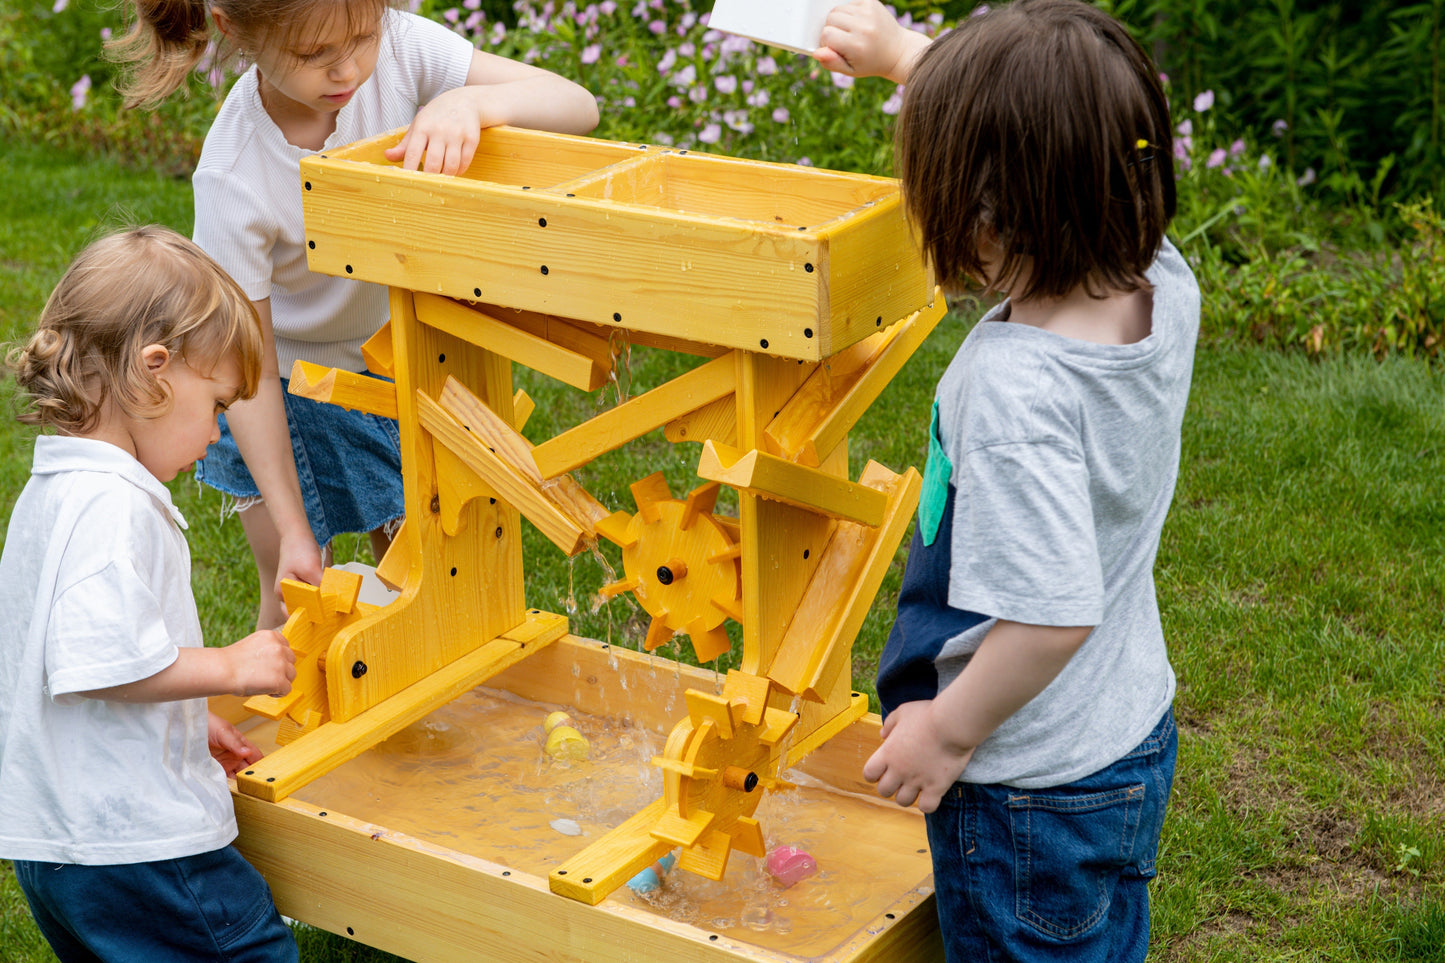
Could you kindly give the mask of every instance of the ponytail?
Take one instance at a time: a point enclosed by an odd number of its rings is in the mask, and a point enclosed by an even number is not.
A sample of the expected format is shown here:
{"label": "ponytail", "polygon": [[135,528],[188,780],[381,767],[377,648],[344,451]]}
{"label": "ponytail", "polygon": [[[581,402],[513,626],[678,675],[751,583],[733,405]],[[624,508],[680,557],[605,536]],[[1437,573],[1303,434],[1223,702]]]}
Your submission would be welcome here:
{"label": "ponytail", "polygon": [[107,56],[125,66],[119,86],[127,108],[154,106],[185,84],[187,77],[206,54],[213,38],[208,19],[207,0],[133,0],[136,14],[134,22],[126,35],[106,43]]}

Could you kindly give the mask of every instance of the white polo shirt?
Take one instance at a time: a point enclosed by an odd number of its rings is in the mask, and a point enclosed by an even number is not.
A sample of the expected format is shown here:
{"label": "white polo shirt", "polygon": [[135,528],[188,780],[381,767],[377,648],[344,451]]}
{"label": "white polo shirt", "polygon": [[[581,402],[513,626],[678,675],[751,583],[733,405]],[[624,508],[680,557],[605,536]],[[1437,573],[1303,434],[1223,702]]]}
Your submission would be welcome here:
{"label": "white polo shirt", "polygon": [[150,861],[207,853],[229,844],[237,832],[224,768],[210,756],[207,740],[208,711],[205,699],[131,705],[85,698],[76,693],[130,683],[152,676],[176,661],[180,646],[202,646],[201,629],[190,585],[190,555],[182,530],[186,525],[165,487],[126,451],[101,441],[57,436],[37,437],[31,477],[15,505],[0,562],[0,782],[0,858],[97,865]]}

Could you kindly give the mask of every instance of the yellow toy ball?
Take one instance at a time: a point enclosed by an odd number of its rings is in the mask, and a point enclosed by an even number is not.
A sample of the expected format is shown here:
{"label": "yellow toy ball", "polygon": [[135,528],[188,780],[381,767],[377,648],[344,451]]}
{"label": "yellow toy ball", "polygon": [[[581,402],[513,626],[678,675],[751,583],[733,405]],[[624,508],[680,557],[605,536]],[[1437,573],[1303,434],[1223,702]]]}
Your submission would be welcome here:
{"label": "yellow toy ball", "polygon": [[559,726],[564,725],[573,725],[573,720],[569,714],[564,711],[559,710],[548,714],[544,722],[544,731],[550,733]]}
{"label": "yellow toy ball", "polygon": [[554,759],[561,760],[582,761],[588,758],[590,743],[576,729],[566,725],[558,725],[549,732],[544,748],[546,753]]}

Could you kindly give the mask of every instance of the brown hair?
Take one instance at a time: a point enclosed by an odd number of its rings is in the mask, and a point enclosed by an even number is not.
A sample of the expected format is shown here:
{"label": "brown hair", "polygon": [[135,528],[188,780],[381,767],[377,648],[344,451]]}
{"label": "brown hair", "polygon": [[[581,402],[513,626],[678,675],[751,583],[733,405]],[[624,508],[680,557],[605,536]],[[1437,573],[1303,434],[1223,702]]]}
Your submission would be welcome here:
{"label": "brown hair", "polygon": [[10,350],[5,360],[29,403],[18,419],[68,432],[84,432],[95,426],[107,398],[129,417],[146,418],[166,413],[172,401],[162,384],[150,373],[141,354],[148,345],[159,344],[202,371],[234,353],[240,362],[243,398],[254,397],[260,377],[262,336],[256,312],[236,282],[194,243],[166,227],[139,225],[92,242],[76,257],[50,296],[29,342]]}
{"label": "brown hair", "polygon": [[926,48],[908,79],[896,134],[897,165],[909,212],[940,279],[985,278],[979,243],[992,240],[1003,253],[992,285],[1006,289],[1023,280],[1019,298],[1060,297],[1083,284],[1092,295],[1139,289],[1176,207],[1168,104],[1151,60],[1118,21],[1083,0],[1020,0],[974,15]]}
{"label": "brown hair", "polygon": [[[155,105],[183,86],[189,73],[206,58],[218,65],[234,58],[233,44],[254,57],[255,52],[275,43],[303,37],[318,29],[330,12],[340,12],[351,27],[376,25],[392,0],[126,0],[136,15],[127,33],[106,43],[107,55],[125,67],[118,85],[128,107]],[[225,39],[210,24],[208,14],[211,8],[219,9],[234,25],[237,36]]]}

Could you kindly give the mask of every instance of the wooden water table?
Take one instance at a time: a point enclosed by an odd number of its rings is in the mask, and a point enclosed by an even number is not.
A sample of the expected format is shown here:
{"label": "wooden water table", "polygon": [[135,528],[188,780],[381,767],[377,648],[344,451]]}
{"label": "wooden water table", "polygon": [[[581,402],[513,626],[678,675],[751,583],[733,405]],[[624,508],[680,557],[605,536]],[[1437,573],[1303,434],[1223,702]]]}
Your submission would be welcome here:
{"label": "wooden water table", "polygon": [[[298,654],[296,686],[285,699],[251,698],[247,711],[277,721],[274,751],[236,778],[241,850],[266,874],[284,914],[416,960],[940,960],[923,823],[917,813],[874,801],[858,772],[878,740],[878,720],[851,682],[851,646],[916,508],[920,475],[871,463],[850,480],[847,433],[940,319],[946,307],[905,225],[896,181],[632,144],[502,128],[485,131],[470,169],[456,178],[403,171],[382,157],[400,131],[304,160],[300,168],[311,269],[388,285],[392,319],[363,348],[369,370],[389,380],[297,363],[291,391],[400,421],[406,520],[376,573],[399,594],[384,606],[359,601],[359,576],[328,568],[320,587],[287,584],[287,637]],[[471,821],[542,828],[536,858],[465,850],[455,826],[388,828],[391,817],[329,795],[340,777],[417,734],[468,727],[427,720],[484,684],[510,696],[612,717],[658,738],[656,797],[578,839],[559,837],[510,797]],[[623,884],[667,853],[678,852],[677,876],[726,880],[733,851],[764,857],[772,828],[756,817],[763,797],[791,798],[817,779],[815,808],[853,821],[829,868],[869,882],[859,913],[798,927],[822,936],[752,938],[747,927],[677,922],[640,901]],[[726,676],[569,635],[566,617],[528,607],[520,521],[525,518],[569,557],[604,539],[620,546],[624,571],[602,594],[631,593],[649,617],[647,652],[683,633],[702,664],[730,650],[729,621],[740,626],[741,658]],[[688,371],[544,440],[522,434],[534,402],[512,384],[514,362],[588,393],[615,379],[619,340],[696,357]],[[668,442],[700,444],[694,489],[673,493],[659,471],[632,484],[633,505],[602,505],[570,472],[661,427]],[[721,486],[736,491],[736,516],[715,511]],[[475,752],[445,765],[467,767],[487,753],[486,738]],[[439,795],[424,782],[401,795]],[[408,780],[430,774],[413,759]]]}

